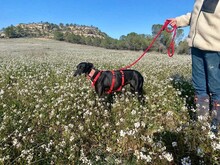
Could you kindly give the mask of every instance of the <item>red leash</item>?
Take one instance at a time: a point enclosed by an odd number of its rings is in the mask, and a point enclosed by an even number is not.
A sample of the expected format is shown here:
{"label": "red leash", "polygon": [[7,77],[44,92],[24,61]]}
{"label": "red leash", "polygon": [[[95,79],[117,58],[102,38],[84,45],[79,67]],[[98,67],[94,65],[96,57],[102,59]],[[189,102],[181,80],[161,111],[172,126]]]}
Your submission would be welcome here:
{"label": "red leash", "polygon": [[176,36],[177,26],[173,26],[171,30],[168,29],[168,26],[170,22],[170,20],[166,20],[164,24],[158,33],[154,38],[150,45],[148,47],[138,59],[137,59],[132,63],[131,64],[124,67],[118,70],[122,70],[130,68],[134,65],[140,60],[143,58],[153,45],[158,37],[161,35],[162,31],[166,30],[168,33],[172,33],[174,32],[171,43],[170,44],[170,45],[167,50],[168,56],[171,57],[174,55],[175,43],[174,41]]}

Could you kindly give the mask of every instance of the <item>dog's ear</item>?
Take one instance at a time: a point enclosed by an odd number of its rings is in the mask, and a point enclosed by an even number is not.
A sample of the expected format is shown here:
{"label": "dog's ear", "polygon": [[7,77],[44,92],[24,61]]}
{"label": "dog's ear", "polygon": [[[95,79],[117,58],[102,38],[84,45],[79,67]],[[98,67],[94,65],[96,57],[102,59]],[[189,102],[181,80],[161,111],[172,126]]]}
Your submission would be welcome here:
{"label": "dog's ear", "polygon": [[91,69],[95,66],[93,64],[88,62],[87,65],[87,69]]}

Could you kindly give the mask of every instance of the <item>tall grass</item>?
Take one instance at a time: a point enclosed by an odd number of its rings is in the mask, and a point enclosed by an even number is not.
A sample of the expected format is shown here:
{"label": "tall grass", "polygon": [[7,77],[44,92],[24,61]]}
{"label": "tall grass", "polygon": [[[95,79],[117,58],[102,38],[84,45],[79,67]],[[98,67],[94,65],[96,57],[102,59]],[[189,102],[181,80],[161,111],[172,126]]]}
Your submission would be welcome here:
{"label": "tall grass", "polygon": [[175,56],[170,58],[163,54],[149,53],[133,68],[141,72],[145,80],[144,87],[146,104],[142,105],[133,97],[128,88],[123,89],[122,93],[115,96],[111,112],[103,107],[87,79],[83,76],[73,78],[73,71],[78,63],[84,61],[92,62],[99,69],[117,69],[129,64],[139,56],[142,52],[118,51],[72,44],[50,40],[32,39],[15,39],[11,40],[0,40],[0,160],[1,164],[124,164],[139,165],[146,164],[153,165],[180,164],[186,165],[191,164],[220,164],[220,136],[214,136],[209,130],[209,123],[198,123],[190,120],[194,113],[193,104],[193,89],[191,83],[191,63],[190,56]]}

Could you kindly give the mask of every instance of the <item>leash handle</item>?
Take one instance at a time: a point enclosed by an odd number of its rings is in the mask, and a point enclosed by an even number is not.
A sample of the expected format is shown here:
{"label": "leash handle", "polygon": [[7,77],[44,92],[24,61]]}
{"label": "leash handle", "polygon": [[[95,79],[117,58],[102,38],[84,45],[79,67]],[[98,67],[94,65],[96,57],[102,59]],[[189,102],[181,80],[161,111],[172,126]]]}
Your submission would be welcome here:
{"label": "leash handle", "polygon": [[170,44],[167,50],[167,53],[169,57],[172,57],[174,55],[175,49],[175,39],[177,30],[177,26],[175,25],[170,27],[172,27],[171,31],[168,27],[169,23],[170,25],[171,20],[166,20],[164,24],[163,29],[167,31],[165,32],[172,33],[173,33],[173,36]]}
{"label": "leash handle", "polygon": [[169,23],[170,25],[171,20],[166,20],[163,26],[163,29],[167,31],[169,33],[175,32],[177,28],[177,26],[175,25],[170,27],[172,27],[171,31],[168,27]]}

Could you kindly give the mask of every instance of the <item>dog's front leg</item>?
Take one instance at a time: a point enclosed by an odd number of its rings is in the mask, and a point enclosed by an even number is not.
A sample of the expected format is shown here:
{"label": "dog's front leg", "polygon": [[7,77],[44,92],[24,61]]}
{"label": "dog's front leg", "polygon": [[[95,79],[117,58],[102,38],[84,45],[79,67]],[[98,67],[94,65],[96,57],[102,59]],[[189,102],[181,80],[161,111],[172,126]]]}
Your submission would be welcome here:
{"label": "dog's front leg", "polygon": [[103,97],[105,93],[104,94],[104,89],[102,85],[98,84],[95,85],[95,90],[99,97],[100,98],[102,98]]}
{"label": "dog's front leg", "polygon": [[138,100],[143,106],[145,103],[145,99],[143,93],[141,92],[142,93],[138,93]]}
{"label": "dog's front leg", "polygon": [[106,100],[103,86],[100,84],[96,84],[95,89],[96,93],[98,94],[99,100],[104,107],[106,107]]}
{"label": "dog's front leg", "polygon": [[113,102],[114,95],[115,94],[111,93],[106,96],[107,97],[106,100],[106,105],[109,110],[111,110]]}
{"label": "dog's front leg", "polygon": [[98,84],[97,83],[96,89],[95,87],[96,92],[98,95],[100,99],[99,99],[101,103],[104,107],[106,109],[110,110],[111,108],[111,106],[113,98],[112,94],[106,94],[103,86],[102,86]]}

